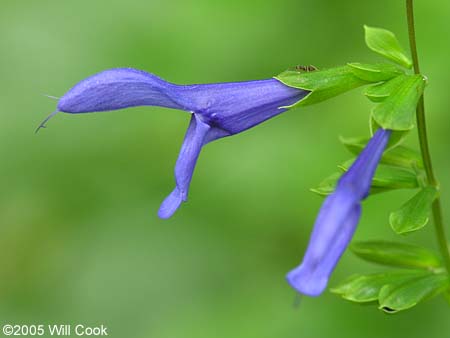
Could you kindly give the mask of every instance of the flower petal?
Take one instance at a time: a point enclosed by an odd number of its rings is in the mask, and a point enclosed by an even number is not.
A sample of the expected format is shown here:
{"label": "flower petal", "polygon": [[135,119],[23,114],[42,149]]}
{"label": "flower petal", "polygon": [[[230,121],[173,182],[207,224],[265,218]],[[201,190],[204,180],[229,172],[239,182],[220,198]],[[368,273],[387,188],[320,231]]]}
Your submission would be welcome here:
{"label": "flower petal", "polygon": [[176,187],[171,193],[163,202],[160,207],[158,214],[159,218],[170,218],[179,207],[182,202],[187,200],[188,192],[193,173],[198,157],[203,146],[208,142],[227,135],[226,132],[211,127],[202,121],[200,117],[195,114],[193,114],[182,146],[175,167],[175,173]]}
{"label": "flower petal", "polygon": [[301,293],[311,296],[317,296],[321,294],[327,285],[329,277],[336,265],[339,259],[347,247],[353,235],[360,217],[361,209],[359,202],[355,201],[354,196],[349,192],[343,190],[329,196],[325,201],[320,211],[314,227],[308,247],[301,265],[293,270],[287,275],[287,279],[291,286]]}
{"label": "flower petal", "polygon": [[58,110],[62,112],[73,113],[97,112],[114,110],[136,106],[159,106],[178,109],[186,109],[176,102],[178,91],[176,85],[169,83],[150,73],[128,68],[118,68],[101,72],[86,79],[78,83],[61,98],[58,103]]}
{"label": "flower petal", "polygon": [[337,189],[344,186],[354,191],[355,195],[359,196],[359,200],[366,198],[370,191],[372,180],[379,162],[388,143],[392,131],[380,128],[375,133],[372,138],[349,169],[340,179],[337,185]]}
{"label": "flower petal", "polygon": [[311,296],[319,296],[327,286],[329,277],[350,242],[359,220],[361,212],[360,202],[367,197],[375,171],[391,134],[390,130],[379,129],[372,138],[346,173],[342,175],[333,194],[327,197],[322,206],[316,221],[302,264],[287,275],[288,282],[299,292]]}

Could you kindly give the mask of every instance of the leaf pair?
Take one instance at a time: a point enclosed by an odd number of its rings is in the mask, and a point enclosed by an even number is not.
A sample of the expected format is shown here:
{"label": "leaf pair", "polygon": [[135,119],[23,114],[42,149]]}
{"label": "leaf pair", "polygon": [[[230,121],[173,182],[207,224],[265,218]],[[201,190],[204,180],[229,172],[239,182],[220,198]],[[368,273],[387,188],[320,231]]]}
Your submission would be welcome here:
{"label": "leaf pair", "polygon": [[378,301],[378,308],[387,313],[394,313],[412,308],[419,303],[445,291],[449,285],[449,280],[447,275],[442,273],[436,274],[419,271],[391,271],[387,272],[365,275],[354,275],[344,282],[331,290],[332,292],[337,294],[347,300],[359,303],[369,303]]}
{"label": "leaf pair", "polygon": [[378,308],[389,313],[393,313],[411,308],[420,302],[445,291],[449,288],[450,282],[442,267],[440,258],[432,252],[424,248],[409,244],[381,241],[354,242],[350,248],[357,256],[368,261],[389,266],[405,268],[408,270],[396,270],[366,275],[354,275],[331,290],[332,292],[340,295],[345,299],[359,303],[365,303],[378,302]]}
{"label": "leaf pair", "polygon": [[[400,74],[381,84],[375,85],[368,88],[365,93],[368,98],[374,102],[380,103],[372,110],[372,117],[378,125],[385,129],[390,129],[396,131],[405,131],[414,128],[415,112],[419,100],[423,93],[426,83],[426,79],[421,75],[412,75]],[[367,46],[373,51],[394,62],[406,68],[412,68],[412,61],[406,56],[397,39],[393,33],[387,30],[379,28],[365,26],[365,38]]]}

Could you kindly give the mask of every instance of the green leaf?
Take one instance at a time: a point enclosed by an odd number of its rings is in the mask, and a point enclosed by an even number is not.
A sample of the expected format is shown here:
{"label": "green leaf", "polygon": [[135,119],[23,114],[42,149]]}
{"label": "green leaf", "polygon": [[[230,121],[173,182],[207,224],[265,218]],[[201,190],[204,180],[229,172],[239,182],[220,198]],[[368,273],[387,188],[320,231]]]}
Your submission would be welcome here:
{"label": "green leaf", "polygon": [[419,100],[423,93],[425,86],[425,79],[420,75],[408,75],[397,88],[396,87],[390,95],[373,109],[372,114],[373,119],[384,129],[401,130],[399,131],[409,130],[414,127],[415,115],[415,111]]}
{"label": "green leaf", "polygon": [[375,52],[385,57],[390,60],[395,62],[407,68],[411,68],[412,64],[411,60],[405,55],[403,50],[395,35],[391,32],[385,29],[379,28],[371,27],[364,25],[365,33],[365,40],[368,47]]}
{"label": "green leaf", "polygon": [[364,275],[354,275],[335,287],[330,289],[331,292],[339,295],[343,298],[347,300],[359,303],[365,303],[377,301],[380,291],[385,285],[394,284],[401,284],[409,280],[426,275],[423,271],[406,271],[393,271]]}
{"label": "green leaf", "polygon": [[421,302],[443,292],[448,292],[450,282],[447,274],[441,273],[437,274],[429,272],[413,270],[404,270],[400,271],[394,271],[365,275],[356,275],[352,276],[342,283],[330,290],[332,292],[339,295],[347,300],[359,303],[368,303],[378,301],[380,309],[388,313],[393,313],[411,308]]}
{"label": "green leaf", "polygon": [[359,257],[367,261],[384,265],[399,267],[416,268],[432,270],[441,267],[441,260],[436,254],[422,247],[410,244],[385,241],[378,241],[365,241],[355,242],[350,245],[350,250]]}
{"label": "green leaf", "polygon": [[[393,189],[414,189],[418,187],[418,182],[416,174],[412,171],[396,167],[380,164],[378,166],[372,181],[372,187],[374,187],[392,190]],[[347,171],[351,165],[354,161],[354,158],[344,163],[339,166],[342,170]]]}
{"label": "green leaf", "polygon": [[447,274],[431,274],[426,276],[422,276],[415,279],[406,281],[400,284],[389,284],[382,287],[379,294],[379,308],[388,313],[394,313],[411,308],[420,302],[430,298],[444,291],[449,285],[449,280]]}
{"label": "green leaf", "polygon": [[393,93],[409,76],[404,74],[395,77],[386,82],[379,84],[374,85],[367,87],[367,88],[364,94],[373,102],[379,102],[383,101]]}
{"label": "green leaf", "polygon": [[275,77],[284,84],[291,87],[311,91],[307,96],[296,103],[288,107],[289,108],[296,106],[303,106],[312,104],[323,101],[368,83],[354,75],[352,68],[348,65],[339,67],[321,70],[306,72],[292,70],[288,70]]}
{"label": "green leaf", "polygon": [[405,73],[394,65],[381,63],[373,64],[352,63],[348,63],[352,70],[354,75],[363,80],[369,82],[377,82],[386,81],[399,76],[400,75]]}
{"label": "green leaf", "polygon": [[390,224],[393,230],[398,234],[404,234],[419,230],[425,226],[428,222],[432,204],[435,199],[438,195],[437,189],[430,187],[426,187],[422,189],[413,197],[408,201],[398,210],[391,213],[389,219]]}
{"label": "green leaf", "polygon": [[[417,167],[418,168],[423,168],[422,160],[420,154],[416,151],[405,146],[399,145],[384,152],[380,163],[409,169]],[[350,138],[340,137],[341,142],[352,154],[357,155],[363,150],[369,140],[370,139],[362,137],[356,138]]]}

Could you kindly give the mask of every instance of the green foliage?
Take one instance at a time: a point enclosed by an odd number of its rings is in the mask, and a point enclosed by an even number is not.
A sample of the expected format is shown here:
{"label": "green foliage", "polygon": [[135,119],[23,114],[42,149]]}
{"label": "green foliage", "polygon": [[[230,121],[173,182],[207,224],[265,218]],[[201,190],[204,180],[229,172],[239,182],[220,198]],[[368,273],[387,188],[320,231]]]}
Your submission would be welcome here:
{"label": "green foliage", "polygon": [[409,130],[414,127],[415,117],[415,111],[419,100],[423,93],[425,86],[425,79],[420,75],[409,75],[396,87],[392,91],[389,96],[375,107],[372,112],[372,117],[379,125],[385,129],[400,130]]}
{"label": "green foliage", "polygon": [[[369,85],[365,92],[366,97],[377,104],[371,112],[370,127],[372,135],[379,128],[392,130],[391,137],[373,178],[371,186],[371,194],[385,192],[396,189],[422,189],[397,211],[391,213],[389,222],[396,233],[402,234],[421,229],[428,221],[431,206],[438,193],[435,188],[424,187],[423,174],[423,160],[418,152],[402,145],[403,140],[414,126],[417,105],[426,85],[425,78],[421,75],[409,75],[395,65],[383,63],[372,64],[350,63],[345,66],[318,71],[310,67],[301,67],[283,72],[275,78],[289,86],[311,91],[305,98],[292,106],[304,106],[322,101],[363,85]],[[450,284],[440,257],[425,248],[410,244],[385,241],[366,241],[353,243],[350,247],[351,251],[359,257],[370,262],[405,269],[398,271],[390,271],[366,275],[355,275],[331,290],[345,299],[359,303],[378,303],[378,308],[390,314],[411,308],[422,301],[444,291],[448,291]],[[387,30],[365,26],[366,42],[369,48],[388,59],[410,69],[411,61],[404,53],[395,35]],[[328,195],[333,193],[342,174],[350,168],[354,158],[338,166],[341,172],[336,172],[326,178],[312,191],[320,195]],[[368,142],[368,138],[341,138],[341,142],[354,155],[359,155]]]}
{"label": "green foliage", "polygon": [[370,49],[386,58],[399,64],[407,68],[411,68],[412,64],[411,60],[405,55],[403,50],[399,42],[394,34],[386,29],[364,26],[365,32],[365,40],[367,45]]}
{"label": "green foliage", "polygon": [[405,73],[402,70],[395,66],[390,64],[380,63],[374,64],[352,63],[348,63],[352,70],[354,75],[363,80],[369,82],[377,82],[386,81],[394,78]]}
{"label": "green foliage", "polygon": [[350,247],[351,251],[359,257],[367,261],[389,266],[426,269],[431,270],[441,267],[441,259],[433,252],[419,246],[397,242],[381,241],[361,241],[359,242],[352,243]]}
{"label": "green foliage", "polygon": [[426,249],[415,245],[383,241],[367,241],[353,243],[350,248],[357,256],[367,261],[389,266],[407,268],[403,270],[384,271],[386,272],[364,275],[356,275],[352,276],[337,286],[330,290],[349,301],[360,303],[369,303],[378,301],[378,308],[388,313],[393,313],[411,308],[420,302],[448,290],[450,283],[448,276],[442,267],[440,257]]}
{"label": "green foliage", "polygon": [[388,284],[382,287],[379,293],[379,308],[388,313],[394,313],[411,308],[420,302],[445,291],[449,285],[449,277],[445,274],[428,274],[430,275],[421,276],[413,279],[407,280],[402,283],[396,284],[397,283]]}
{"label": "green foliage", "polygon": [[[390,129],[394,131],[407,131],[414,127],[416,107],[425,87],[426,82],[424,77],[420,75],[408,75],[398,70],[395,66],[391,66],[391,77],[386,76],[385,79],[380,78],[383,83],[370,86],[366,89],[365,94],[372,102],[380,103],[372,110],[372,117],[376,124],[385,129]],[[394,34],[384,29],[365,26],[365,36],[368,47],[374,51],[395,62],[408,68],[411,68],[411,62],[405,55],[399,43]],[[390,69],[384,68],[380,73],[388,74]],[[366,70],[366,74],[371,73]]]}
{"label": "green foliage", "polygon": [[423,228],[428,222],[432,203],[438,195],[438,191],[433,187],[426,187],[422,189],[413,197],[408,201],[398,210],[391,213],[389,219],[390,224],[392,228],[396,233],[401,234],[409,233]]}
{"label": "green foliage", "polygon": [[354,71],[352,67],[348,66],[343,66],[339,67],[307,72],[295,70],[288,70],[274,77],[286,85],[292,87],[312,91],[306,97],[289,107],[309,105],[323,101],[363,85],[368,84],[369,83],[354,75]]}
{"label": "green foliage", "polygon": [[374,302],[378,300],[379,294],[382,288],[387,285],[397,284],[401,284],[409,280],[428,275],[428,273],[423,271],[399,270],[401,271],[393,271],[364,275],[358,274],[351,276],[346,280],[335,287],[331,288],[330,291],[341,296],[343,298],[350,301],[360,303]]}
{"label": "green foliage", "polygon": [[350,63],[344,66],[320,70],[297,68],[292,68],[274,77],[286,85],[296,88],[311,91],[311,93],[301,100],[288,108],[309,105],[323,101],[353,89],[361,86],[390,80],[398,77],[404,75],[403,71],[394,65],[383,63],[370,64],[356,63]]}
{"label": "green foliage", "polygon": [[374,85],[368,86],[364,93],[369,100],[378,103],[385,100],[388,97],[408,78],[408,75],[403,74],[395,77],[387,81],[380,84],[376,84]]}
{"label": "green foliage", "polygon": [[[423,174],[423,160],[418,152],[401,144],[414,125],[416,108],[425,88],[426,82],[422,75],[409,75],[395,65],[380,63],[374,64],[350,63],[345,66],[318,71],[309,68],[288,70],[277,77],[280,81],[289,86],[311,91],[307,97],[293,106],[307,105],[322,101],[362,85],[369,85],[365,92],[366,97],[376,104],[370,118],[371,135],[379,128],[392,130],[391,137],[373,178],[371,186],[371,194],[385,192],[396,189],[422,189],[399,209],[391,214],[389,222],[398,235],[421,229],[428,221],[431,205],[438,193],[435,188],[424,187]],[[359,303],[378,303],[378,308],[390,314],[411,308],[422,301],[445,291],[447,296],[450,283],[440,257],[433,252],[417,245],[385,241],[366,241],[353,243],[350,247],[351,251],[359,257],[373,263],[405,269],[365,275],[355,275],[330,290],[345,299]],[[395,35],[387,30],[365,26],[366,42],[369,48],[390,60],[410,69],[412,64],[404,53]],[[326,178],[312,191],[320,195],[328,195],[333,193],[342,174],[350,168],[354,158],[338,166],[341,172],[336,172]],[[354,155],[359,155],[369,141],[367,137],[351,138],[340,138],[341,142]]]}
{"label": "green foliage", "polygon": [[445,291],[448,287],[450,283],[447,275],[443,273],[435,273],[423,271],[411,270],[404,270],[400,271],[389,271],[380,273],[365,275],[355,275],[330,290],[347,300],[358,303],[374,303],[378,301],[378,308],[387,313],[394,313],[411,308],[421,302]]}

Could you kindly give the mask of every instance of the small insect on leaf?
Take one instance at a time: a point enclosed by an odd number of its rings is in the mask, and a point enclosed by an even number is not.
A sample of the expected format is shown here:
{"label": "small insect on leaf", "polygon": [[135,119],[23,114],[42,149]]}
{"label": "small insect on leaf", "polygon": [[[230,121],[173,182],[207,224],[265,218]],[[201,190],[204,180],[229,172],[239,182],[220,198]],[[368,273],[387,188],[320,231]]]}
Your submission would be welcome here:
{"label": "small insect on leaf", "polygon": [[289,70],[294,70],[298,72],[308,72],[317,71],[318,69],[318,68],[312,65],[298,65],[294,67]]}
{"label": "small insect on leaf", "polygon": [[[369,82],[363,80],[354,75],[351,67],[347,65],[333,68],[309,71],[300,70],[288,70],[274,77],[286,85],[294,88],[306,90],[311,92],[307,96],[298,102],[288,107],[290,108],[296,106],[304,106],[320,102],[326,100],[363,85],[369,84]],[[310,66],[306,66],[306,69]]]}

